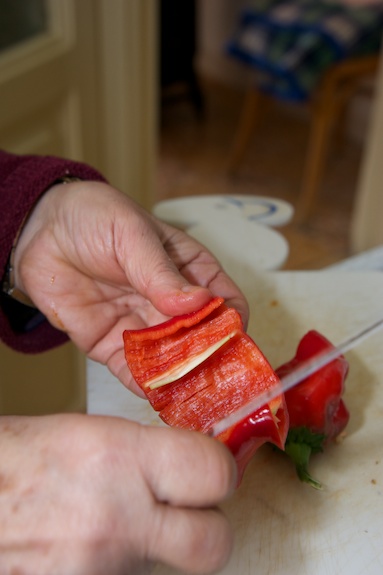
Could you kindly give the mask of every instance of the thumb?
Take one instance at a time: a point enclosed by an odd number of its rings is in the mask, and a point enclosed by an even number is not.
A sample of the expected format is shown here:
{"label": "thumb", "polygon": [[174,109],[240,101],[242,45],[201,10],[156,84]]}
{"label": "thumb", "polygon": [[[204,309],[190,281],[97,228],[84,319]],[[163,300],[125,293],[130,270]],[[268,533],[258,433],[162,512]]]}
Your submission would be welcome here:
{"label": "thumb", "polygon": [[156,269],[151,270],[145,284],[144,294],[159,311],[165,315],[174,316],[189,313],[201,308],[214,296],[208,288],[189,283],[185,277],[181,274],[175,265],[167,256],[164,251],[158,258]]}

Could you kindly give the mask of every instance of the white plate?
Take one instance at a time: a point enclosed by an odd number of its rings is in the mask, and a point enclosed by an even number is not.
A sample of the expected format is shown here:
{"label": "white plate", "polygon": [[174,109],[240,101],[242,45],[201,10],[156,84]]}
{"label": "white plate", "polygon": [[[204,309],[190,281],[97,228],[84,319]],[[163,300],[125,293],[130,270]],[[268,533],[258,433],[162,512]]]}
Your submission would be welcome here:
{"label": "white plate", "polygon": [[153,213],[158,217],[176,226],[185,228],[189,234],[208,247],[221,263],[225,269],[231,269],[233,274],[253,268],[265,270],[279,269],[286,261],[289,251],[287,242],[283,236],[268,226],[276,226],[285,224],[291,219],[293,212],[292,206],[285,201],[258,196],[232,195],[211,195],[179,198],[160,202],[154,206]]}
{"label": "white plate", "polygon": [[236,194],[228,195],[215,195],[191,196],[160,201],[153,207],[153,213],[158,217],[179,225],[191,225],[204,219],[208,219],[212,212],[228,212],[234,217],[239,213],[242,217],[254,222],[269,226],[281,226],[287,224],[292,218],[294,211],[293,206],[286,201],[265,196]]}

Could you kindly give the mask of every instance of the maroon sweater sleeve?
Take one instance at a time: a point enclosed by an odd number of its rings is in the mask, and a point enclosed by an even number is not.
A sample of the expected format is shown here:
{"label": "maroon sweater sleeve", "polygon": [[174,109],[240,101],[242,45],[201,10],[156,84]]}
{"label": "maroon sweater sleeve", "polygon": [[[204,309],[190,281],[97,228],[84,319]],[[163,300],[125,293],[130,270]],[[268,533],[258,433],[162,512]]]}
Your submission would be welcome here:
{"label": "maroon sweater sleeve", "polygon": [[[0,150],[0,280],[4,275],[7,263],[13,242],[24,219],[39,198],[56,180],[69,175],[85,180],[105,181],[103,177],[95,170],[87,165],[69,160],[48,156],[18,156]],[[0,306],[0,339],[6,344],[16,350],[28,353],[35,353],[53,348],[67,341],[67,336],[55,328],[45,320],[32,330],[24,333],[15,331],[12,327],[7,315]]]}

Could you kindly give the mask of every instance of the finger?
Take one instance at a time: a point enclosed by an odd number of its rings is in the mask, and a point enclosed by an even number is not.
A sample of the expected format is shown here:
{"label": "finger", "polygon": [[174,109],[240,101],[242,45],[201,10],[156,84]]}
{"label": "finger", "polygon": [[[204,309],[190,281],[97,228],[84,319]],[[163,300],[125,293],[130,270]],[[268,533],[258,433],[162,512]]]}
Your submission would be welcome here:
{"label": "finger", "polygon": [[176,429],[144,427],[142,433],[140,452],[145,456],[141,464],[144,475],[155,497],[159,501],[169,502],[174,505],[198,507],[215,505],[229,496],[235,489],[237,478],[237,469],[233,458],[227,449],[219,441],[207,437],[199,433]]}
{"label": "finger", "polygon": [[163,242],[166,242],[166,238],[160,225],[148,226],[146,219],[138,218],[134,223],[135,232],[130,231],[134,236],[134,257],[129,253],[126,240],[116,242],[119,247],[118,252],[121,256],[120,263],[132,286],[143,296],[152,303],[154,307],[166,316],[173,316],[192,312],[202,307],[212,298],[212,294],[206,286],[192,284],[179,270],[177,266],[164,247]]}
{"label": "finger", "polygon": [[225,273],[220,264],[214,256],[207,248],[192,238],[178,230],[167,240],[166,247],[171,259],[180,270],[183,276],[188,280],[191,285],[198,285],[203,286],[208,289],[211,295],[223,297],[228,305],[235,308],[241,315],[245,328],[247,326],[249,314],[248,304],[244,295],[234,281]]}
{"label": "finger", "polygon": [[233,545],[233,537],[228,520],[219,509],[187,509],[175,508],[168,505],[161,505],[156,508],[156,515],[152,524],[152,533],[148,540],[149,548],[148,552],[149,560],[158,561],[169,565],[177,569],[186,570],[191,573],[211,573],[223,567],[228,561]]}

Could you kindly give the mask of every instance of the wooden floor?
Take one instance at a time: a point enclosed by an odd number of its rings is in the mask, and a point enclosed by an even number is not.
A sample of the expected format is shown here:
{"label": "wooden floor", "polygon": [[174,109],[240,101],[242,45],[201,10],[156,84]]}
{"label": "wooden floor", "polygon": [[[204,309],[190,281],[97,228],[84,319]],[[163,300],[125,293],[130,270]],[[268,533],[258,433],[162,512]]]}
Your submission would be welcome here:
{"label": "wooden floor", "polygon": [[[243,97],[242,92],[205,81],[203,87],[206,109],[203,117],[199,117],[190,101],[186,98],[164,103],[162,107],[157,186],[157,199],[204,194],[254,194],[285,199],[294,205],[297,199],[308,132],[308,123],[305,111],[287,109],[281,106],[273,107],[260,125],[238,174],[230,178],[224,170]],[[309,222],[303,225],[291,223],[279,229],[289,242],[290,253],[285,269],[320,269],[349,255],[349,227],[361,159],[361,147],[353,142],[337,140],[334,144],[327,166],[315,212]]]}

